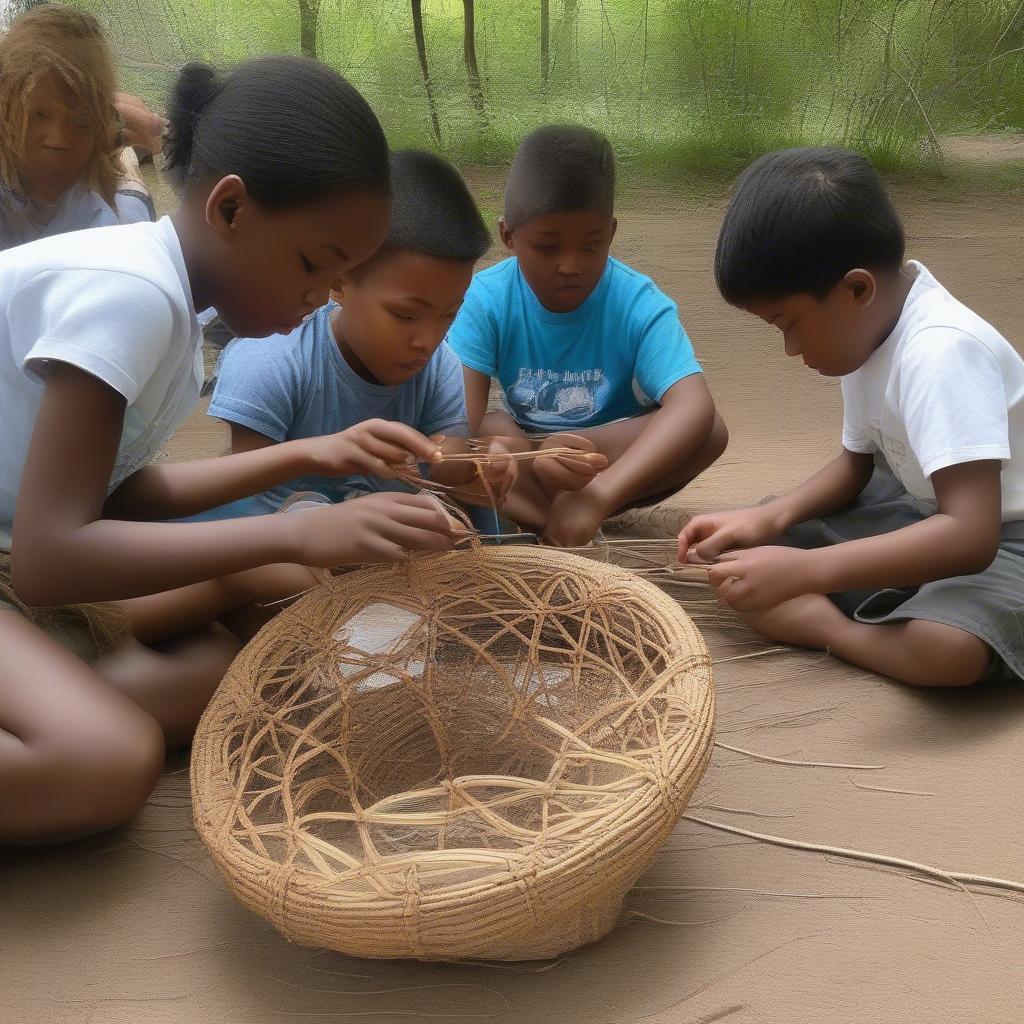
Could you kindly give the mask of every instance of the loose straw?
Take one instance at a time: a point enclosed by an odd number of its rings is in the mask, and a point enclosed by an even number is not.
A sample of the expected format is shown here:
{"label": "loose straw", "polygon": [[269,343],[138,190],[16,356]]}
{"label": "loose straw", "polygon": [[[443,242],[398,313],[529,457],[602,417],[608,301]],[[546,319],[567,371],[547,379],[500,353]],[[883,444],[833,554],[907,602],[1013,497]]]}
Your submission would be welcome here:
{"label": "loose straw", "polygon": [[817,852],[855,860],[901,868],[930,876],[960,888],[966,885],[974,885],[1006,890],[1024,894],[1024,883],[963,872],[945,870],[901,858],[859,850],[805,842],[768,834],[755,832],[727,824],[684,813],[682,818],[709,828],[753,839],[773,845],[811,852]]}
{"label": "loose straw", "polygon": [[565,447],[553,447],[548,449],[519,452],[506,452],[491,454],[475,451],[460,453],[447,453],[431,465],[439,465],[451,462],[472,462],[478,465],[488,466],[509,461],[534,461],[539,458],[548,457],[556,457],[582,463],[589,462],[588,456],[596,453]]}
{"label": "loose straw", "polygon": [[882,770],[887,766],[881,765],[853,764],[806,761],[781,758],[727,744],[717,740],[714,746],[744,755],[754,759],[774,763],[790,766],[811,767],[817,767],[854,770]]}

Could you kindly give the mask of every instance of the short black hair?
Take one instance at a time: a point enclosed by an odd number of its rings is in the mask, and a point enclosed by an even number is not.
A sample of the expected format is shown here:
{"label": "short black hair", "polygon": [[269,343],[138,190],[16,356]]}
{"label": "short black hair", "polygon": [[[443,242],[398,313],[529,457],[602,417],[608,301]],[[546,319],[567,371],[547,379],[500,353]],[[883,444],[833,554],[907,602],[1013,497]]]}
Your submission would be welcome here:
{"label": "short black hair", "polygon": [[906,244],[902,224],[878,172],[864,155],[839,148],[793,148],[768,153],[751,164],[741,175],[720,229],[715,256],[715,278],[721,294],[730,304],[741,306],[763,299],[780,299],[803,292],[821,299],[853,268],[887,271],[901,267]]}
{"label": "short black hair", "polygon": [[265,56],[243,62],[222,76],[209,66],[197,62],[182,69],[173,88],[168,107],[169,124],[165,163],[174,181],[186,189],[209,178],[237,174],[255,200],[265,206],[279,208],[310,202],[333,192],[367,192],[385,194],[389,191],[389,148],[377,117],[361,94],[339,74],[320,62],[301,57]]}
{"label": "short black hair", "polygon": [[546,214],[588,209],[597,209],[612,215],[614,207],[615,176],[615,158],[608,140],[600,133],[583,127],[570,125],[550,125],[535,130],[520,143],[513,160],[505,189],[504,220],[506,228],[511,231],[530,221]]}
{"label": "short black hair", "polygon": [[476,263],[490,247],[491,237],[475,202],[459,172],[447,161],[429,152],[410,149],[394,152],[391,157],[392,209],[389,229],[381,249],[354,270],[357,277],[383,260],[400,252],[415,252],[437,259],[455,262]]}

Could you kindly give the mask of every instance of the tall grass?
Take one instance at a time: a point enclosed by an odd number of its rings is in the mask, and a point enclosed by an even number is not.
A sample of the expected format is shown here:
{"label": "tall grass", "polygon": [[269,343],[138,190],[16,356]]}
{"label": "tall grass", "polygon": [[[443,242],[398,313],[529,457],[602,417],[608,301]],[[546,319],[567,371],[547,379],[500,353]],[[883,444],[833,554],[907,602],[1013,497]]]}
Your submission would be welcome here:
{"label": "tall grass", "polygon": [[[540,0],[475,0],[475,39],[481,90],[476,96],[464,57],[463,0],[423,0],[424,44],[440,136],[435,138],[414,35],[410,0],[320,0],[316,36],[317,55],[346,74],[371,99],[395,145],[433,146],[466,165],[505,162],[524,133],[540,123],[566,120],[586,123],[606,131],[625,165],[680,174],[729,169],[768,149],[791,144],[839,143],[863,149],[885,170],[914,169],[936,162],[943,135],[1024,130],[1024,0],[550,0],[549,66],[541,68]],[[197,0],[75,0],[99,15],[114,38],[126,83],[158,103],[176,68],[190,58],[226,63],[262,52],[299,52],[299,0]]]}

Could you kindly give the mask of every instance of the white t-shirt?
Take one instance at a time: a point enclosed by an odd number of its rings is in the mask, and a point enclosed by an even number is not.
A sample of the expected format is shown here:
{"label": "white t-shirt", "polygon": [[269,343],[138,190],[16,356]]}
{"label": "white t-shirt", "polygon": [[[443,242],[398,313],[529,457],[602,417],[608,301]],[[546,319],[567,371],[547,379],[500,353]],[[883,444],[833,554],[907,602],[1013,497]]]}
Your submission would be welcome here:
{"label": "white t-shirt", "polygon": [[156,222],[86,230],[33,242],[0,253],[0,414],[3,442],[0,446],[0,550],[9,548],[15,504],[31,435],[43,393],[43,383],[49,359],[78,367],[101,380],[123,396],[127,402],[122,435],[107,493],[149,462],[197,401],[203,378],[201,338],[179,240],[169,217]]}
{"label": "white t-shirt", "polygon": [[937,506],[931,475],[941,469],[971,461],[998,460],[1002,461],[1002,521],[1024,520],[1024,360],[998,331],[956,299],[919,262],[909,261],[904,270],[915,278],[898,321],[890,335],[860,368],[841,379],[844,408],[843,447],[857,453],[880,453],[924,513],[933,513]]}

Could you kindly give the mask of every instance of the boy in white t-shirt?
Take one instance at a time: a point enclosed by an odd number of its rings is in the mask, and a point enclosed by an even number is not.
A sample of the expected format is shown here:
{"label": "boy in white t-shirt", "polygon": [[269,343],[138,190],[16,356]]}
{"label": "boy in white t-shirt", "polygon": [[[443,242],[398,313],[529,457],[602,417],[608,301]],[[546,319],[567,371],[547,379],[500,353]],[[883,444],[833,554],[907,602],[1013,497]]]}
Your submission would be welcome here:
{"label": "boy in white t-shirt", "polygon": [[792,149],[764,155],[742,175],[723,222],[716,254],[716,280],[725,299],[781,329],[787,351],[824,375],[840,377],[844,404],[843,450],[835,460],[798,488],[759,507],[696,517],[679,535],[680,558],[712,563],[708,574],[720,597],[769,638],[829,652],[858,665],[915,685],[968,685],[985,678],[1024,679],[1024,360],[998,331],[954,298],[919,262],[904,262],[904,231],[879,176],[867,158],[839,149]]}

